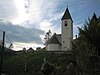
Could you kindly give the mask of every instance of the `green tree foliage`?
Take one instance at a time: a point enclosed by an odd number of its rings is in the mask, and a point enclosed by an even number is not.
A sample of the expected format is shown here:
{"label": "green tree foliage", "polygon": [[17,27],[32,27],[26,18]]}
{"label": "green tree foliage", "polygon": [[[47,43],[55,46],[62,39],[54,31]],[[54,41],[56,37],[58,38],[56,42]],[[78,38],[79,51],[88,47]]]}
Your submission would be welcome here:
{"label": "green tree foliage", "polygon": [[92,45],[93,47],[94,45],[96,49],[95,53],[99,55],[100,55],[100,18],[97,18],[96,14],[95,16],[95,12],[92,17],[92,18],[85,22],[87,23],[82,27],[84,28],[79,28],[79,37],[85,39],[87,42],[88,43]]}
{"label": "green tree foliage", "polygon": [[88,72],[95,71],[93,70],[97,67],[93,68],[88,68],[91,67],[87,65],[89,65],[91,64],[91,66],[93,66],[91,63],[93,63],[96,61],[92,62],[91,61],[90,59],[95,57],[92,56],[98,56],[98,53],[100,56],[100,50],[99,52],[100,46],[99,48],[100,44],[100,18],[97,18],[96,14],[95,16],[95,12],[92,17],[92,18],[87,21],[86,21],[85,25],[81,28],[79,28],[79,37],[78,38],[74,40],[73,45],[73,54],[75,55],[77,64],[79,65],[83,73],[83,75],[86,75],[90,73]]}
{"label": "green tree foliage", "polygon": [[73,45],[73,51],[75,58],[76,56],[76,60],[77,64],[81,67],[80,68],[83,72],[83,73],[87,71],[87,65],[89,64],[86,64],[90,61],[88,59],[92,56],[94,56],[95,51],[95,47],[94,47],[90,44],[86,43],[86,41],[80,38],[76,40],[75,41]]}

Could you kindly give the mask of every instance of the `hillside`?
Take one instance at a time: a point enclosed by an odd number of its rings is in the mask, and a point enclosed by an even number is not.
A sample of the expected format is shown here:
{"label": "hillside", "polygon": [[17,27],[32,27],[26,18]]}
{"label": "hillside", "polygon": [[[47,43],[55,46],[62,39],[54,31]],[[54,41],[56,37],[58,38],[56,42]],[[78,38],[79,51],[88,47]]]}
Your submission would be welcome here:
{"label": "hillside", "polygon": [[[43,62],[43,59],[46,58],[47,63],[48,63],[55,67],[59,67],[59,71],[57,72],[59,75],[62,74],[66,74],[66,72],[67,66],[70,60],[72,60],[72,58],[70,54],[64,53],[58,54],[60,53],[56,54],[58,53],[54,54],[56,53],[44,52],[32,52],[34,53],[30,52],[32,53],[22,54],[23,53],[19,54],[18,54],[10,56],[5,56],[4,60],[3,69],[3,73],[4,73],[8,75],[42,75],[41,71],[41,67]],[[24,65],[25,60],[26,58],[27,66],[27,70],[25,73],[24,69],[25,63]]]}

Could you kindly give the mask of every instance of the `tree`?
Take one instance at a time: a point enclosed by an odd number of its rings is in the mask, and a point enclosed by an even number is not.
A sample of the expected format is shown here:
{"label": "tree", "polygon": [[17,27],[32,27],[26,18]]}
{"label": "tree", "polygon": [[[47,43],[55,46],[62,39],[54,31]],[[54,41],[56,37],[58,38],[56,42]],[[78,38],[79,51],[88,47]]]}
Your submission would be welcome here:
{"label": "tree", "polygon": [[52,35],[51,30],[50,30],[45,34],[45,38],[43,39],[45,39],[45,43],[50,39]]}
{"label": "tree", "polygon": [[[79,28],[79,37],[78,38],[74,40],[73,45],[73,53],[76,58],[76,61],[77,63],[81,68],[83,72],[83,74],[87,75],[85,74],[88,73],[89,70],[92,71],[91,68],[88,67],[88,65],[95,62],[96,61],[92,62],[89,60],[89,59],[96,55],[100,55],[100,46],[99,48],[100,44],[100,18],[97,18],[96,14],[95,16],[95,12],[92,17],[92,18],[87,21],[86,21],[85,25],[81,28]],[[93,66],[92,64],[91,66]]]}
{"label": "tree", "polygon": [[74,41],[73,46],[73,55],[75,56],[75,60],[80,67],[80,69],[81,69],[83,73],[87,71],[88,67],[87,69],[87,63],[89,62],[89,58],[94,55],[95,51],[95,47],[94,47],[90,44],[89,44],[82,38],[78,38],[78,39]]}
{"label": "tree", "polygon": [[79,28],[79,37],[85,39],[87,42],[88,43],[92,45],[93,47],[94,45],[96,49],[95,53],[99,55],[100,55],[100,18],[97,18],[96,14],[94,13],[92,17],[92,18],[85,22],[87,23],[81,28]]}

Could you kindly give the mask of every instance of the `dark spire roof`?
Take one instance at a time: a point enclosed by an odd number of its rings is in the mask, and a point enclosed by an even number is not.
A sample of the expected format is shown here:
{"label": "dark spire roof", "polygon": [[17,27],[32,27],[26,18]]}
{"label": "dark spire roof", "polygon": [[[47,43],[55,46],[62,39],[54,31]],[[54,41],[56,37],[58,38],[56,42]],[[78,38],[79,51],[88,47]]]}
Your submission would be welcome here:
{"label": "dark spire roof", "polygon": [[61,20],[67,19],[71,19],[72,20],[70,13],[68,8],[67,8]]}

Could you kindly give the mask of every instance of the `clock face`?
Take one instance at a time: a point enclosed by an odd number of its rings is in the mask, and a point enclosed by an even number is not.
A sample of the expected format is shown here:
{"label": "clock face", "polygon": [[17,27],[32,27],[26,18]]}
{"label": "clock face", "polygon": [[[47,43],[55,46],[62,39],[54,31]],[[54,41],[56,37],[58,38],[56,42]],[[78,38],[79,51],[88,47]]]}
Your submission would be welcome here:
{"label": "clock face", "polygon": [[67,26],[67,21],[65,21],[65,26]]}

